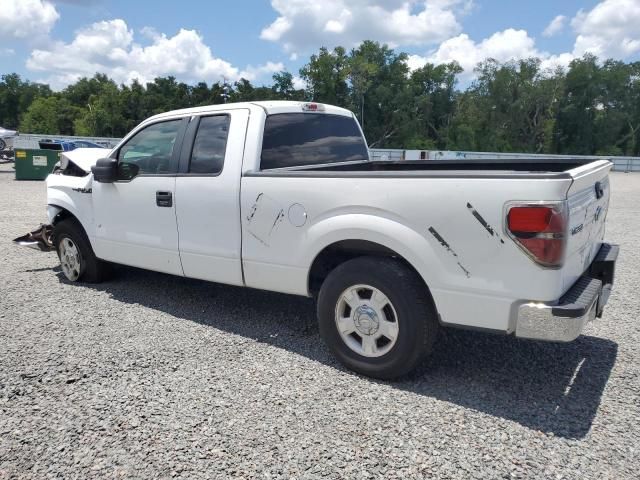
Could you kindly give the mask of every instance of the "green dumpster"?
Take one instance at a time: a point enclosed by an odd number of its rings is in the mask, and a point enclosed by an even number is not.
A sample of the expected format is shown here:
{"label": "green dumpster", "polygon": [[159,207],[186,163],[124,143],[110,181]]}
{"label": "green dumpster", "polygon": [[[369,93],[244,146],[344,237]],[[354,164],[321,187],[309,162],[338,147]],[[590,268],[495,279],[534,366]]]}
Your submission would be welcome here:
{"label": "green dumpster", "polygon": [[14,153],[15,165],[15,180],[44,180],[52,171],[55,165],[60,160],[60,151],[37,149],[16,149]]}

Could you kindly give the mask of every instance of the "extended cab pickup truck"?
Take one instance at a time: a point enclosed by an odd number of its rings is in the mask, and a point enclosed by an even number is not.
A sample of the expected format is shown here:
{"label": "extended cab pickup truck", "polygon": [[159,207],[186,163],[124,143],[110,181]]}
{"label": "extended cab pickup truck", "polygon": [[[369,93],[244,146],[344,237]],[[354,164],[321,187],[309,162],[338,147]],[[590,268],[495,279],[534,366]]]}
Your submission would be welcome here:
{"label": "extended cab pickup truck", "polygon": [[317,298],[317,310],[321,335],[339,360],[358,373],[390,379],[410,371],[431,351],[440,325],[476,328],[541,340],[569,342],[579,336],[587,322],[601,315],[611,290],[618,246],[603,243],[609,198],[609,161],[452,161],[372,162],[360,127],[351,111],[323,104],[276,101],[219,105],[174,111],[154,116],[140,124],[112,150],[77,150],[64,153],[60,166],[47,179],[49,224],[16,241],[58,251],[64,275],[70,281],[100,282],[111,262],[175,275]]}

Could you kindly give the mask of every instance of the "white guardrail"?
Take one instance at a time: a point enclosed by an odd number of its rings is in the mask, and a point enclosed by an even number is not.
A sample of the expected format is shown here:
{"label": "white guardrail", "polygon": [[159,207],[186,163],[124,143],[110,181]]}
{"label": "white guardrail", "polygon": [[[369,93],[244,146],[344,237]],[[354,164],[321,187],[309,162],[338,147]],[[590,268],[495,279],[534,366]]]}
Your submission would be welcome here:
{"label": "white guardrail", "polygon": [[17,149],[21,148],[26,149],[38,149],[39,147],[38,142],[47,139],[51,140],[76,141],[84,140],[109,148],[113,147],[122,139],[118,138],[94,137],[71,136],[39,134],[21,134],[12,138],[13,149]]}
{"label": "white guardrail", "polygon": [[[423,160],[467,160],[500,159],[504,160],[515,159],[546,159],[552,161],[559,161],[576,158],[576,156],[540,154],[512,153],[484,152],[458,151],[426,150],[379,149],[370,149],[370,156],[372,160],[400,161]],[[589,160],[594,160],[603,159],[611,161],[614,165],[612,170],[627,172],[640,172],[640,157],[614,156],[577,156]]]}

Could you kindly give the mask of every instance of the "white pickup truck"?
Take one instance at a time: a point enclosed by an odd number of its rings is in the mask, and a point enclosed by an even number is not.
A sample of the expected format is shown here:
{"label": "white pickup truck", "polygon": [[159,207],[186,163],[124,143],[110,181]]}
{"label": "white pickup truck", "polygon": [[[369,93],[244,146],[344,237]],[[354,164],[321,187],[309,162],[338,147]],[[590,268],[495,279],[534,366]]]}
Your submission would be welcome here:
{"label": "white pickup truck", "polygon": [[66,151],[58,169],[47,178],[49,224],[15,241],[58,252],[64,274],[69,281],[100,282],[111,262],[175,275],[317,298],[320,334],[341,362],[358,373],[391,379],[412,370],[431,350],[440,326],[476,328],[540,340],[571,341],[581,334],[586,322],[600,316],[611,291],[618,246],[603,243],[609,198],[608,161],[465,161],[371,162],[361,129],[351,111],[323,104],[276,101],[219,105],[167,112],[148,119],[126,136],[115,149]]}

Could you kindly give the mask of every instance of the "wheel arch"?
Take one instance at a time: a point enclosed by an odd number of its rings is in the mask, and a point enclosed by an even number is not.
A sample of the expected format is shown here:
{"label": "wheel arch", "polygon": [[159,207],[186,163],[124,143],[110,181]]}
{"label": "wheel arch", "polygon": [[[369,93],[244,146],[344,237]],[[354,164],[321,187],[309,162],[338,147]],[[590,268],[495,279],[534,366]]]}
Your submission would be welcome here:
{"label": "wheel arch", "polygon": [[310,296],[316,294],[322,281],[331,270],[341,263],[352,258],[366,255],[396,258],[417,273],[427,287],[432,291],[441,288],[445,273],[442,260],[433,248],[427,237],[397,218],[386,215],[359,212],[332,216],[316,223],[308,229],[303,264],[307,266],[306,291]]}
{"label": "wheel arch", "polygon": [[69,209],[53,204],[49,204],[47,207],[47,212],[50,225],[54,225],[65,219],[70,218],[76,220],[79,224],[80,222],[77,216],[72,213]]}
{"label": "wheel arch", "polygon": [[393,258],[415,273],[424,286],[433,306],[437,312],[437,307],[428,283],[424,277],[408,259],[393,249],[380,243],[373,241],[361,239],[346,239],[331,243],[323,248],[315,257],[308,271],[307,285],[308,291],[312,296],[316,297],[324,281],[331,271],[345,262],[355,258],[366,256],[370,257]]}
{"label": "wheel arch", "polygon": [[49,219],[50,224],[54,226],[65,220],[70,219],[76,222],[84,232],[91,247],[93,248],[92,242],[86,227],[78,216],[73,212],[67,208],[58,205],[50,204],[47,207],[47,212]]}

